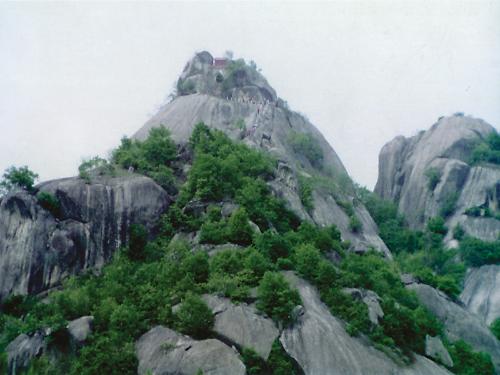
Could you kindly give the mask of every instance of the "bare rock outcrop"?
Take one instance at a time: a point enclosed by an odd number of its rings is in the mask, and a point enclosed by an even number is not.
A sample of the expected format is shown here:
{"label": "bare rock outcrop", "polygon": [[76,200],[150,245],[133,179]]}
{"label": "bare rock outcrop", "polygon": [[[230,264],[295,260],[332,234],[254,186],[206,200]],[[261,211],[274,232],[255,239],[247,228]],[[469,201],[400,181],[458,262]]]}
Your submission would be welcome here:
{"label": "bare rock outcrop", "polygon": [[500,317],[500,265],[485,265],[485,266],[469,269],[465,278],[463,291],[459,297],[469,311],[481,317],[488,326],[496,319]]}
{"label": "bare rock outcrop", "polygon": [[236,351],[218,340],[210,339],[198,341],[161,326],[157,326],[140,337],[136,344],[136,351],[139,362],[138,375],[144,375],[150,373],[157,375],[195,375],[200,371],[206,375],[246,375],[246,370]]}
{"label": "bare rock outcrop", "polygon": [[[214,65],[213,57],[206,51],[195,56],[187,65],[180,79],[184,86],[191,81],[192,90],[182,93],[160,109],[133,137],[142,140],[146,138],[151,128],[163,125],[171,131],[173,139],[177,142],[184,143],[188,140],[196,124],[202,122],[211,127],[222,131],[234,140],[241,140],[247,145],[270,153],[279,161],[275,179],[269,183],[275,194],[285,199],[291,209],[302,219],[321,225],[335,224],[341,232],[343,239],[351,242],[354,250],[365,251],[371,247],[390,255],[389,251],[378,235],[377,227],[363,205],[356,200],[352,183],[340,159],[322,135],[304,116],[290,110],[282,100],[278,99],[275,92],[260,73],[251,67],[242,65],[238,68],[226,68]],[[311,137],[315,147],[323,156],[321,163],[314,163],[293,147],[291,139],[297,134]],[[329,181],[313,186],[313,209],[308,210],[300,200],[300,176],[319,176],[318,180]],[[353,206],[354,214],[360,221],[362,229],[358,231],[352,231],[350,227],[350,215],[339,205],[339,201],[346,202]],[[221,82],[217,81],[218,73],[225,77]]]}
{"label": "bare rock outcrop", "polygon": [[28,368],[31,361],[35,358],[39,357],[46,350],[45,333],[39,330],[31,335],[23,334],[20,335],[6,346],[7,360],[7,373],[10,375],[15,375]]}
{"label": "bare rock outcrop", "polygon": [[453,361],[449,353],[443,344],[443,343],[439,337],[433,337],[426,335],[425,350],[426,356],[438,361],[438,362],[442,363],[448,367],[453,367]]}
{"label": "bare rock outcrop", "polygon": [[475,350],[483,351],[490,354],[497,373],[500,372],[500,342],[491,332],[487,325],[475,314],[468,311],[463,307],[452,301],[443,293],[425,284],[414,283],[407,286],[411,290],[415,291],[419,299],[427,308],[431,312],[440,320],[444,323],[447,336],[452,342],[461,339],[472,345]]}
{"label": "bare rock outcrop", "polygon": [[362,339],[351,337],[345,330],[343,322],[331,315],[329,309],[321,301],[317,291],[313,286],[296,276],[291,272],[286,272],[286,277],[291,284],[298,289],[303,303],[304,312],[293,326],[284,330],[280,338],[283,347],[287,352],[301,367],[306,375],[334,375],[338,374],[349,375],[391,375],[395,374],[414,375],[451,375],[449,371],[424,357],[416,355],[415,363],[407,367],[399,367],[383,353],[379,351]]}
{"label": "bare rock outcrop", "polygon": [[80,345],[84,344],[87,339],[92,333],[94,317],[92,316],[83,316],[68,323],[67,328],[69,334],[72,340],[75,344]]}
{"label": "bare rock outcrop", "polygon": [[4,197],[0,203],[0,300],[11,294],[36,294],[58,285],[66,277],[90,269],[98,269],[111,259],[113,253],[121,246],[127,243],[129,226],[134,223],[142,224],[151,229],[159,216],[168,208],[170,201],[167,193],[152,180],[146,177],[131,174],[123,177],[97,177],[89,184],[78,178],[70,178],[46,182],[36,187],[41,191],[53,194],[59,200],[61,208],[58,218],[38,204],[36,197],[23,191],[14,192]]}
{"label": "bare rock outcrop", "polygon": [[[482,120],[464,116],[443,117],[427,131],[423,131],[411,138],[397,137],[382,148],[379,157],[379,177],[374,191],[384,199],[392,200],[398,204],[400,212],[404,214],[412,228],[421,229],[429,218],[442,214],[448,204],[447,224],[450,229],[460,224],[467,234],[486,240],[496,240],[500,232],[500,220],[490,217],[477,217],[464,215],[467,209],[478,207],[488,208],[494,212],[499,209],[500,195],[500,167],[492,165],[471,166],[469,163],[473,149],[476,143],[484,139],[496,129]],[[451,232],[445,240],[449,242],[451,238]]]}
{"label": "bare rock outcrop", "polygon": [[279,335],[279,331],[272,320],[259,314],[254,306],[243,303],[236,305],[232,303],[229,299],[206,294],[203,299],[212,310],[215,316],[215,322],[213,330],[223,339],[235,344],[240,348],[251,348],[264,359],[267,360],[272,348],[273,343]]}

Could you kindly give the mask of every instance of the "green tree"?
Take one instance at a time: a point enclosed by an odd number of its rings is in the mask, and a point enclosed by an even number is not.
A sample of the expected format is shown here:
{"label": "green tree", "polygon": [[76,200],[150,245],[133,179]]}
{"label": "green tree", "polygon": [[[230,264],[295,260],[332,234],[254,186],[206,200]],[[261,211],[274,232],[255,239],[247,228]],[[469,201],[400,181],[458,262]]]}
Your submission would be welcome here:
{"label": "green tree", "polygon": [[431,192],[434,191],[434,190],[437,185],[441,180],[441,174],[440,170],[434,167],[427,169],[424,173],[428,180],[428,187]]}
{"label": "green tree", "polygon": [[445,236],[448,231],[448,229],[445,225],[445,221],[442,217],[438,216],[430,219],[429,220],[427,224],[427,228],[429,232],[441,235]]}
{"label": "green tree", "polygon": [[362,224],[361,222],[356,215],[352,215],[349,219],[349,228],[352,232],[357,233],[359,233],[362,229]]}
{"label": "green tree", "polygon": [[249,219],[245,208],[239,208],[232,214],[228,221],[228,230],[227,234],[229,241],[239,244],[244,245],[248,245],[252,243],[253,229],[249,223]]}
{"label": "green tree", "polygon": [[86,183],[90,183],[90,179],[91,177],[89,172],[94,169],[108,166],[108,161],[98,156],[96,156],[91,158],[83,160],[78,169],[79,171],[79,177],[85,181]]}
{"label": "green tree", "polygon": [[170,131],[162,125],[161,126],[152,128],[149,132],[148,138],[142,143],[142,147],[145,159],[152,166],[166,165],[170,162],[175,159],[177,151],[176,146],[171,137]]}
{"label": "green tree", "polygon": [[203,338],[208,336],[214,324],[214,319],[211,310],[199,296],[191,293],[187,293],[176,315],[177,317],[177,324],[180,331],[196,338]]}
{"label": "green tree", "polygon": [[320,251],[310,244],[301,244],[295,249],[294,256],[296,270],[304,276],[309,279],[314,280],[318,273],[318,267],[320,262],[322,258]]}
{"label": "green tree", "polygon": [[258,296],[257,305],[258,309],[264,312],[274,320],[284,323],[286,325],[293,323],[293,319],[292,312],[295,306],[299,305],[301,302],[300,297],[296,289],[292,289],[288,284],[284,277],[280,273],[270,272],[266,272],[261,281],[258,290]]}
{"label": "green tree", "polygon": [[495,373],[491,358],[489,354],[482,352],[474,352],[471,346],[462,340],[460,340],[447,347],[454,363],[453,370],[454,368],[456,374],[461,375],[492,375]]}
{"label": "green tree", "polygon": [[33,190],[34,182],[40,177],[36,173],[32,171],[26,166],[19,167],[11,166],[5,170],[2,180],[0,182],[0,194],[5,194],[12,190],[16,188],[21,188],[30,192]]}

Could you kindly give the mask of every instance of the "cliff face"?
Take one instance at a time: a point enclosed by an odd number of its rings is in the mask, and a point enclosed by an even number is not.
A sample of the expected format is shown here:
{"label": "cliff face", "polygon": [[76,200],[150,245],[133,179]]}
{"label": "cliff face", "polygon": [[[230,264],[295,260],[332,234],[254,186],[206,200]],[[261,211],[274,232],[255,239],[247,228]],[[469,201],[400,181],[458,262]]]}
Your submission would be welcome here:
{"label": "cliff face", "polygon": [[500,317],[500,265],[487,265],[470,269],[467,273],[464,283],[464,288],[460,296],[460,299],[470,312],[477,314],[486,324],[490,325],[496,318]]}
{"label": "cliff face", "polygon": [[37,186],[40,191],[53,193],[61,203],[61,213],[57,218],[38,204],[36,197],[23,191],[15,192],[7,195],[0,201],[0,300],[11,294],[36,294],[58,285],[65,277],[89,269],[99,269],[110,259],[114,251],[127,242],[128,230],[131,224],[138,223],[151,228],[160,214],[168,208],[169,200],[167,193],[149,178],[130,174],[124,177],[109,178],[105,177],[95,179],[89,184],[78,178],[72,178],[50,181]]}
{"label": "cliff face", "polygon": [[[351,241],[353,250],[363,251],[373,247],[390,255],[385,245],[378,235],[376,226],[364,206],[356,201],[352,184],[344,167],[338,156],[321,134],[305,117],[288,109],[285,102],[277,98],[276,93],[261,74],[255,69],[237,62],[227,62],[225,69],[212,66],[213,58],[206,51],[196,55],[186,66],[179,81],[179,95],[166,105],[135,134],[134,138],[141,140],[146,138],[150,129],[162,125],[170,129],[174,140],[183,144],[188,140],[196,123],[203,122],[213,128],[219,129],[234,139],[241,140],[248,145],[270,153],[280,162],[275,180],[270,184],[276,194],[283,197],[288,203],[290,208],[303,219],[311,221],[319,225],[335,224],[341,232],[343,239]],[[313,162],[295,149],[293,138],[298,135],[306,135],[312,139],[314,149],[323,156],[320,162]],[[313,209],[308,209],[301,203],[299,179],[312,177],[313,194]],[[361,223],[362,229],[356,232],[350,229],[350,215],[340,206],[339,202],[351,205],[357,218]]]}
{"label": "cliff face", "polygon": [[414,290],[421,302],[440,320],[444,323],[447,336],[452,342],[460,339],[464,340],[473,346],[475,350],[483,351],[490,354],[497,373],[500,371],[500,343],[492,333],[489,328],[479,316],[465,309],[460,305],[452,301],[445,295],[441,292],[427,285],[423,284],[414,283],[407,286],[409,289]]}
{"label": "cliff face", "polygon": [[380,351],[365,343],[363,339],[350,336],[346,331],[342,322],[331,314],[328,308],[321,300],[315,288],[289,271],[286,276],[290,283],[298,289],[304,305],[304,313],[293,327],[285,329],[281,335],[280,340],[284,348],[290,356],[294,358],[307,375],[339,374],[358,375],[369,375],[373,374],[382,375],[402,374],[407,375],[442,375],[451,374],[449,371],[426,358],[415,354],[415,362],[410,366],[403,367],[399,366]]}
{"label": "cliff face", "polygon": [[[441,119],[428,130],[410,138],[397,137],[382,148],[379,158],[379,177],[374,191],[383,198],[397,202],[401,213],[405,215],[411,227],[422,229],[428,218],[440,215],[447,206],[451,208],[446,215],[448,228],[453,228],[460,223],[467,234],[486,240],[495,240],[500,233],[500,221],[492,217],[477,217],[465,215],[465,210],[476,207],[488,208],[494,212],[498,210],[500,198],[500,167],[492,165],[471,166],[469,162],[474,145],[494,131],[493,127],[481,120],[462,116],[454,116]],[[451,240],[451,230],[446,240]]]}

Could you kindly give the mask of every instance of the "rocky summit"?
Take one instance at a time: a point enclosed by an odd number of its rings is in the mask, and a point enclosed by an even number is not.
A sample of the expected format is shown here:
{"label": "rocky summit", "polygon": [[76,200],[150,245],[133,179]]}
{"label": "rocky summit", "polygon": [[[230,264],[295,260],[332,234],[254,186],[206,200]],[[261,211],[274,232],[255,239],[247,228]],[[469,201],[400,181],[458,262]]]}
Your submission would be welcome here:
{"label": "rocky summit", "polygon": [[108,159],[95,157],[81,163],[78,176],[34,184],[36,174],[27,167],[7,169],[0,183],[0,328],[0,374],[272,375],[500,375],[500,173],[500,138],[494,128],[483,121],[459,114],[441,118],[428,130],[410,138],[398,137],[384,146],[380,154],[379,177],[374,193],[354,184],[335,151],[305,116],[293,111],[267,81],[255,63],[199,52],[185,65],[169,102],[131,137],[124,137]]}
{"label": "rocky summit", "polygon": [[[397,137],[382,148],[379,158],[379,175],[375,190],[384,199],[394,200],[413,228],[422,228],[429,218],[441,215],[445,217],[448,226],[452,228],[458,225],[462,227],[466,234],[486,240],[496,240],[500,234],[500,220],[483,212],[498,212],[500,199],[500,167],[491,163],[473,163],[473,153],[475,146],[485,140],[496,129],[482,120],[459,114],[454,116],[441,118],[429,130],[423,131],[411,138]],[[446,240],[452,241],[451,232]]]}

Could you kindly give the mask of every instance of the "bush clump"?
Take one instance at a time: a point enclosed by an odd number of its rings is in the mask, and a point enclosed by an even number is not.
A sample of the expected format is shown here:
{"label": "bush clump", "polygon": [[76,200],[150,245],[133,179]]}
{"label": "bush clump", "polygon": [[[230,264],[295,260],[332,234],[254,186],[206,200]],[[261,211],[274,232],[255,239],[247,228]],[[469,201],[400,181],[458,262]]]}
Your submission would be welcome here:
{"label": "bush clump", "polygon": [[7,193],[15,188],[20,188],[25,190],[29,192],[33,191],[33,187],[35,182],[39,177],[36,173],[32,171],[26,166],[18,167],[12,166],[7,168],[4,173],[0,182],[0,196]]}
{"label": "bush clump", "polygon": [[182,303],[177,313],[176,313],[178,321],[177,325],[180,331],[196,338],[206,338],[210,333],[214,323],[214,318],[210,309],[200,297],[191,293],[188,293]]}
{"label": "bush clump", "polygon": [[290,287],[282,274],[274,272],[266,272],[263,277],[259,286],[258,293],[257,308],[264,312],[274,320],[283,323],[285,326],[293,323],[293,317],[292,312],[295,307],[301,303],[301,300],[297,290],[290,288]]}
{"label": "bush clump", "polygon": [[146,175],[152,178],[161,186],[170,193],[176,193],[176,188],[172,168],[172,163],[175,159],[177,154],[177,148],[171,137],[170,131],[163,126],[152,128],[149,132],[148,138],[144,141],[132,140],[126,137],[122,138],[120,146],[112,152],[112,161],[123,168],[133,170]]}
{"label": "bush clump", "polygon": [[484,141],[478,143],[473,150],[470,162],[473,165],[479,164],[485,162],[495,164],[500,164],[500,134],[495,131],[491,132]]}
{"label": "bush clump", "polygon": [[476,267],[486,264],[498,264],[500,261],[500,240],[490,242],[470,237],[465,237],[460,244],[459,251],[462,257],[469,266]]}
{"label": "bush clump", "polygon": [[56,196],[48,192],[39,192],[37,195],[37,200],[40,205],[41,206],[45,209],[52,213],[53,217],[60,218],[62,213],[61,212],[61,206],[59,201]]}
{"label": "bush clump", "polygon": [[431,192],[433,191],[441,180],[441,171],[438,169],[433,167],[428,169],[425,172],[425,176],[427,177],[428,181],[428,187]]}

